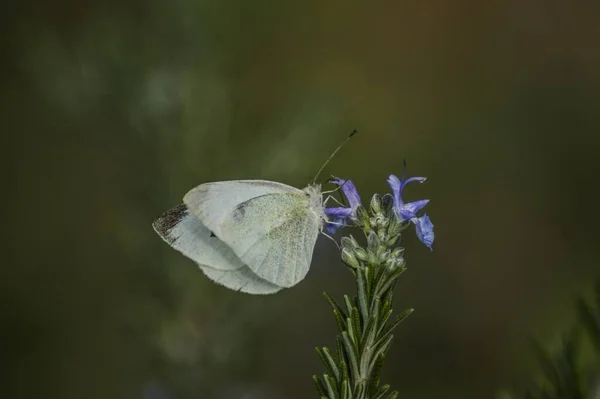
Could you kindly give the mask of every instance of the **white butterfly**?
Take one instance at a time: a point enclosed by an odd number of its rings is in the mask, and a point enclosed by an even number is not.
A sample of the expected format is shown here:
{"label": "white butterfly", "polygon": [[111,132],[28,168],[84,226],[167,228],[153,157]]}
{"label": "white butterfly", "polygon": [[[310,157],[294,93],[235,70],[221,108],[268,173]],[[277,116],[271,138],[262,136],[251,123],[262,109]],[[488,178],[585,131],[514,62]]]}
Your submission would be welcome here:
{"label": "white butterfly", "polygon": [[188,192],[184,198],[184,203],[168,211],[152,224],[154,229],[169,245],[197,263],[203,272],[212,280],[228,288],[252,294],[271,294],[295,285],[304,279],[310,267],[314,248],[318,235],[327,219],[324,212],[324,203],[319,185],[310,185],[302,190],[280,183],[261,180],[235,180],[202,184]]}

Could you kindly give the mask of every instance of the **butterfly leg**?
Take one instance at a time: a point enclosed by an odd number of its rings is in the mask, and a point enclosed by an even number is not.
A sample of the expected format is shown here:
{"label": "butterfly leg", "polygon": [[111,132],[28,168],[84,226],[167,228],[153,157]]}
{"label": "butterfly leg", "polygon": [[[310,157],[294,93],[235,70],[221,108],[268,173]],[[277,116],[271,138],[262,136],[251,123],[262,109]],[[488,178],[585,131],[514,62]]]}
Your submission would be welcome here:
{"label": "butterfly leg", "polygon": [[331,199],[337,203],[338,205],[345,206],[345,205],[341,203],[341,202],[331,195],[328,195],[324,201],[324,205],[326,205],[328,201],[329,200]]}
{"label": "butterfly leg", "polygon": [[[343,184],[338,186],[335,189],[322,192],[322,194],[329,194],[337,192],[343,187]],[[346,206],[344,196],[340,194],[340,196],[342,200],[342,206]],[[334,176],[330,177],[333,178],[333,177]]]}
{"label": "butterfly leg", "polygon": [[335,239],[326,233],[322,232],[321,232],[322,234],[334,242],[334,243],[338,249],[339,250],[341,250],[341,247],[340,246]]}

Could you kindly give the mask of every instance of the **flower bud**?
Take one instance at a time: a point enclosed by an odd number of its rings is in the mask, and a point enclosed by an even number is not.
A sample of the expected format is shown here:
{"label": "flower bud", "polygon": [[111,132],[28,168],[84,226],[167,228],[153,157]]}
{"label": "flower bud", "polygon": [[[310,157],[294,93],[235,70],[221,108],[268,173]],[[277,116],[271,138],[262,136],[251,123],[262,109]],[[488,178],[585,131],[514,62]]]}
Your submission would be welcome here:
{"label": "flower bud", "polygon": [[363,261],[367,260],[368,256],[367,251],[364,249],[360,247],[358,247],[354,249],[354,253],[357,259]]}
{"label": "flower bud", "polygon": [[367,247],[369,251],[373,252],[377,252],[378,248],[381,246],[381,242],[376,232],[375,231],[371,231],[368,236],[367,239],[367,243],[368,243]]}
{"label": "flower bud", "polygon": [[351,250],[352,250],[360,246],[356,240],[352,235],[347,236],[349,237],[342,237],[341,240],[341,244],[342,248],[347,248]]}
{"label": "flower bud", "polygon": [[358,220],[364,227],[368,228],[372,227],[371,226],[368,213],[365,208],[361,205],[359,205],[356,209],[356,216]]}
{"label": "flower bud", "polygon": [[382,212],[382,200],[379,194],[375,193],[373,196],[370,203],[370,209],[372,214],[378,214]]}
{"label": "flower bud", "polygon": [[391,252],[388,248],[388,250],[384,250],[379,254],[378,261],[380,263],[385,263],[389,258],[390,260]]}
{"label": "flower bud", "polygon": [[399,241],[401,237],[401,236],[399,233],[398,235],[392,236],[387,236],[387,240],[385,242],[388,247],[392,247],[396,245]]}
{"label": "flower bud", "polygon": [[387,214],[391,211],[393,211],[393,206],[394,202],[393,197],[391,194],[387,193],[382,197],[382,212]]}
{"label": "flower bud", "polygon": [[391,254],[391,257],[396,258],[403,258],[404,250],[404,248],[402,247],[398,247],[394,249]]}
{"label": "flower bud", "polygon": [[346,248],[343,248],[341,252],[341,257],[343,262],[350,267],[356,269],[360,267],[360,264],[353,251]]}
{"label": "flower bud", "polygon": [[384,229],[378,231],[378,237],[381,243],[385,246],[390,246],[387,244],[389,237],[387,233]]}

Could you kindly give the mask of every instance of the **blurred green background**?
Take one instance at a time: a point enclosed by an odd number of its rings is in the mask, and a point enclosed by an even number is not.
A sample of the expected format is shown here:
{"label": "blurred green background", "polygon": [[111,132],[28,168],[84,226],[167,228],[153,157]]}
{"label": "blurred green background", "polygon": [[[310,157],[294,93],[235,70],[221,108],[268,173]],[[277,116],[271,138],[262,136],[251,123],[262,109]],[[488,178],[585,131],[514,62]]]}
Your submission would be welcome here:
{"label": "blurred green background", "polygon": [[23,0],[6,6],[1,14],[2,140],[7,243],[0,275],[2,398],[196,398],[237,399],[316,398],[310,375],[323,372],[313,346],[334,344],[335,322],[321,292],[326,290],[338,297],[355,289],[330,240],[320,238],[308,278],[296,287],[270,297],[255,297],[226,290],[209,282],[193,263],[165,245],[150,227],[153,219],[181,201],[184,192],[203,181],[261,177],[303,187],[335,147],[355,127],[360,131],[324,171],[354,180],[364,199],[388,189],[385,180],[390,173],[402,174],[402,158],[407,157],[410,175],[428,176],[426,185],[408,186],[407,199],[431,198],[427,211],[435,225],[436,247],[432,254],[410,233],[404,241],[409,269],[397,287],[396,310],[414,306],[416,312],[401,326],[382,377],[406,398],[492,398],[501,387],[524,388],[536,371],[527,338],[533,335],[551,344],[571,318],[572,298],[587,291],[599,271],[597,186],[600,115],[600,3],[588,1],[423,2],[273,1],[136,0],[93,2]]}

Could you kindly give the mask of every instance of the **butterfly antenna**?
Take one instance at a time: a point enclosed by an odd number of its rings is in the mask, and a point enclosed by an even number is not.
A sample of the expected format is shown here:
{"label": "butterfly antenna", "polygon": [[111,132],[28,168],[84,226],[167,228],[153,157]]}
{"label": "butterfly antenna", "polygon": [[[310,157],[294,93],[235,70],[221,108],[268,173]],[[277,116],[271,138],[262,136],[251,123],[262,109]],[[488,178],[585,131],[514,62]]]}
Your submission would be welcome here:
{"label": "butterfly antenna", "polygon": [[327,165],[339,150],[359,131],[357,129],[353,129],[353,130],[347,138],[338,146],[324,163],[319,170],[314,178],[312,183],[314,184],[319,176],[320,174]]}

